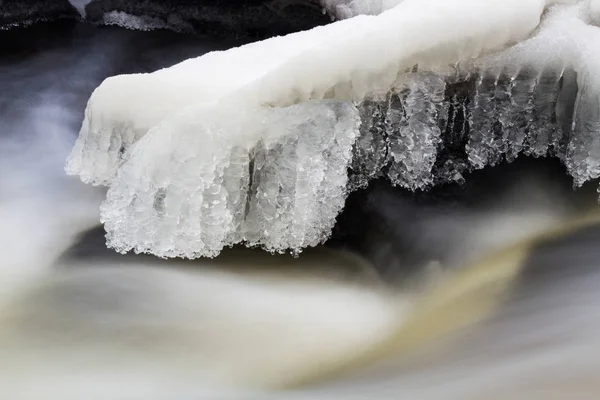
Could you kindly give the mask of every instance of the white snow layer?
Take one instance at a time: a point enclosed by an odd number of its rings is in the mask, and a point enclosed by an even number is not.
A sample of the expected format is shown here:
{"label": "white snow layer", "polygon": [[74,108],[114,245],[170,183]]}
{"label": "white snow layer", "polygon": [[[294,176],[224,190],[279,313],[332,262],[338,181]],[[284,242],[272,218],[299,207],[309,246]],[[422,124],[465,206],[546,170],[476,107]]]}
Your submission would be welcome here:
{"label": "white snow layer", "polygon": [[[522,152],[538,156],[550,153],[561,156],[578,183],[600,176],[600,82],[593,72],[600,66],[600,31],[593,25],[595,1],[509,0],[403,0],[391,9],[376,16],[362,15],[306,31],[208,54],[150,74],[120,75],[105,80],[91,95],[78,141],[67,163],[67,173],[79,175],[84,182],[111,187],[101,210],[109,245],[119,251],[147,252],[163,257],[215,256],[225,246],[241,243],[279,252],[313,246],[327,239],[349,190],[366,185],[369,179],[383,174],[394,183],[414,190],[434,184],[437,152],[448,128],[468,136],[467,167],[479,168],[505,157],[509,161]],[[451,85],[474,78],[475,85],[468,108],[447,93]],[[460,180],[460,162],[448,161],[440,170],[451,180]],[[572,128],[571,140],[564,144],[564,130]],[[348,182],[347,169],[354,171],[353,181]],[[568,111],[571,97],[576,107]],[[465,128],[456,128],[460,118]]]}

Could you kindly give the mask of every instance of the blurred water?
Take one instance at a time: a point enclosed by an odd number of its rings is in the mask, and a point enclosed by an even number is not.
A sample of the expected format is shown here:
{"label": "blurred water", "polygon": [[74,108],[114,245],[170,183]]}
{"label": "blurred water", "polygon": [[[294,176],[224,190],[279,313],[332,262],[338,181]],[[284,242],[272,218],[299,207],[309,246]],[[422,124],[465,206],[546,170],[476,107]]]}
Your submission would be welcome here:
{"label": "blurred water", "polygon": [[[597,195],[585,189],[574,194],[562,167],[543,161],[523,161],[472,175],[465,187],[442,188],[427,195],[414,195],[379,182],[368,191],[353,195],[339,225],[334,248],[309,251],[299,259],[237,249],[214,261],[170,262],[142,256],[119,256],[104,247],[102,230],[98,228],[98,207],[104,195],[103,189],[89,187],[63,175],[64,160],[73,145],[89,94],[105,77],[119,73],[151,71],[189,57],[236,44],[160,32],[136,32],[74,23],[0,32],[0,212],[0,387],[1,399],[58,399],[86,397],[104,399],[264,398],[425,399],[595,399],[600,397],[600,326],[599,257],[600,225],[595,225],[528,248],[527,238],[573,219],[575,215],[590,208]],[[248,389],[280,386],[333,371],[378,348],[377,344],[395,333],[398,353],[364,368],[351,369],[324,381],[310,379],[308,385],[273,395]],[[422,322],[419,305],[449,288],[463,294],[459,315],[435,310]],[[526,255],[526,262],[492,253],[514,243],[522,243],[511,251]],[[410,337],[401,333],[405,326],[419,327],[414,346],[401,346]],[[466,325],[449,336],[442,332],[461,318]],[[488,273],[485,279],[470,269],[461,269],[472,262]],[[477,305],[489,304],[482,313],[490,316],[478,325]],[[459,272],[467,286],[446,279]]]}
{"label": "blurred water", "polygon": [[[196,38],[187,38],[164,32],[146,34],[110,28],[95,28],[82,24],[65,23],[49,25],[40,24],[30,29],[18,29],[0,32],[0,164],[0,238],[6,249],[0,257],[0,266],[14,282],[25,280],[32,273],[43,270],[40,266],[50,261],[72,243],[72,236],[98,224],[98,206],[104,194],[99,190],[94,190],[66,177],[63,171],[64,161],[76,138],[88,97],[96,86],[107,76],[119,73],[154,70],[209,51],[230,47],[230,43],[209,42]],[[38,250],[52,249],[42,257]],[[4,285],[0,292],[11,289],[12,285]]]}

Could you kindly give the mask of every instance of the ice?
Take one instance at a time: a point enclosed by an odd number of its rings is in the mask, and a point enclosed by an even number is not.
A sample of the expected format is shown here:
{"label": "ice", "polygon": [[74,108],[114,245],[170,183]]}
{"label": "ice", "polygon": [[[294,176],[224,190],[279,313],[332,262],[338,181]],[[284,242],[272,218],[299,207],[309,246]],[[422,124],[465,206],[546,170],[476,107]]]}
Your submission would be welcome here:
{"label": "ice", "polygon": [[208,106],[202,114],[160,125],[132,147],[130,155],[118,172],[101,208],[101,216],[107,232],[108,245],[123,253],[130,250],[154,254],[161,257],[186,257],[215,256],[226,246],[244,242],[251,246],[261,246],[272,252],[301,251],[304,247],[317,245],[327,238],[345,201],[347,180],[346,170],[350,161],[352,144],[358,132],[358,110],[348,102],[332,101],[316,101],[283,108],[237,109],[236,119],[227,118],[230,113],[217,114]]}
{"label": "ice", "polygon": [[495,121],[497,103],[495,99],[498,80],[498,73],[493,71],[483,71],[477,80],[476,91],[473,101],[470,124],[471,128],[471,134],[467,147],[468,157],[471,164],[476,168],[482,168],[486,165],[491,164],[495,164],[499,155],[499,147],[497,143]]}
{"label": "ice", "polygon": [[388,177],[392,184],[402,186],[412,190],[425,188],[433,184],[432,168],[436,159],[437,149],[441,133],[438,123],[439,113],[441,109],[441,104],[444,99],[445,82],[442,77],[431,74],[409,74],[404,84],[399,88],[399,92],[390,95],[385,123],[387,134],[391,164],[387,172]]}
{"label": "ice", "polygon": [[350,177],[350,189],[353,190],[366,187],[370,180],[381,175],[383,169],[387,162],[388,145],[384,121],[387,110],[387,105],[385,101],[371,99],[367,99],[362,102],[358,106],[360,113],[361,124],[359,134],[354,144],[351,168],[352,174]]}
{"label": "ice", "polygon": [[[422,69],[444,68],[447,64],[469,59],[527,37],[537,26],[544,8],[544,1],[488,0],[484,6],[479,0],[454,0],[450,1],[428,0],[406,0],[396,7],[377,16],[360,16],[310,30],[247,45],[224,52],[214,52],[153,73],[118,76],[106,80],[92,95],[77,145],[69,160],[67,170],[71,174],[79,174],[86,183],[108,184],[114,175],[122,155],[131,143],[144,135],[151,128],[180,109],[209,101],[217,103],[214,107],[224,107],[233,102],[284,106],[311,99],[332,98],[361,100],[374,93],[385,93],[393,86],[399,72],[416,64]],[[122,147],[112,146],[108,156],[98,154],[96,141],[108,146],[115,135]],[[518,7],[522,11],[515,16],[514,9]],[[438,13],[428,12],[434,6]]]}
{"label": "ice", "polygon": [[577,27],[576,33],[582,40],[577,41],[579,60],[577,60],[577,84],[579,88],[575,104],[572,129],[572,137],[567,150],[567,154],[565,162],[570,173],[574,177],[575,185],[581,185],[588,180],[600,177],[600,82],[597,71],[600,67],[600,55],[598,51],[600,46],[600,33],[596,27],[581,23]]}
{"label": "ice", "polygon": [[411,73],[406,75],[393,91],[388,92],[384,100],[369,99],[360,103],[359,108],[362,122],[359,137],[355,142],[350,189],[364,188],[372,178],[386,176],[392,184],[411,189],[424,189],[433,185],[434,181],[433,168],[436,160],[437,150],[441,141],[441,129],[447,125],[448,107],[444,107],[444,96],[446,84],[443,76],[429,73]]}
{"label": "ice", "polygon": [[439,124],[441,132],[441,140],[433,173],[437,182],[457,182],[461,183],[465,180],[462,174],[471,167],[465,150],[470,134],[470,126],[472,95],[475,91],[475,80],[468,76],[460,76],[458,71],[447,80],[445,97],[439,115]]}
{"label": "ice", "polygon": [[292,133],[270,144],[264,142],[256,149],[248,214],[244,229],[246,241],[251,245],[261,245],[271,251],[283,252],[287,249],[298,251],[305,247],[317,245],[327,238],[335,222],[337,215],[343,208],[346,195],[347,171],[351,156],[351,149],[358,131],[359,120],[356,108],[348,103],[340,102],[326,102],[328,110],[322,108],[323,102],[316,102],[290,108],[295,113],[279,112],[273,126],[277,128],[291,124]]}
{"label": "ice", "polygon": [[479,72],[471,117],[471,135],[467,148],[469,160],[474,167],[481,168],[487,165],[495,165],[504,160],[512,161],[524,150],[528,136],[531,131],[534,117],[534,93],[539,72],[526,65],[521,67],[508,66],[502,69],[483,70]]}
{"label": "ice", "polygon": [[575,71],[571,70],[564,71],[560,82],[560,86],[556,108],[555,110],[557,129],[552,145],[554,155],[565,162],[567,149],[571,139],[572,128],[574,111],[578,92],[577,79],[577,75]]}
{"label": "ice", "polygon": [[[471,162],[478,168],[497,162],[499,155],[511,161],[522,151],[542,157],[549,152],[562,159],[577,186],[600,176],[600,145],[598,141],[600,129],[600,83],[597,72],[600,65],[600,31],[594,26],[587,24],[591,17],[586,12],[588,3],[584,2],[580,6],[556,7],[550,11],[538,34],[531,39],[492,57],[482,64],[503,68],[518,68],[518,74],[510,74],[480,91],[484,96],[476,96],[476,105],[473,111],[473,124],[489,125],[496,123],[494,115],[501,114],[499,121],[502,128],[495,128],[496,133],[491,133],[489,129],[481,129],[474,142],[469,144]],[[492,80],[494,75],[486,71],[481,74],[480,80]],[[486,103],[481,101],[481,97],[487,97],[491,109],[487,109]],[[510,81],[510,90],[505,90],[506,84]],[[497,139],[502,134],[502,140]]]}
{"label": "ice", "polygon": [[507,161],[514,161],[519,154],[524,150],[526,141],[530,132],[533,118],[533,95],[538,73],[535,69],[525,66],[511,76],[510,88],[507,92],[507,103],[500,116],[500,122],[502,126],[506,157]]}
{"label": "ice", "polygon": [[[596,77],[600,64],[600,34],[588,1],[456,0],[405,0],[378,15],[361,15],[307,31],[208,54],[150,74],[124,75],[107,79],[91,96],[80,136],[67,164],[67,172],[78,175],[86,182],[110,186],[102,211],[109,245],[122,252],[131,250],[169,257],[215,256],[225,246],[242,243],[275,252],[298,251],[325,241],[349,191],[365,187],[372,179],[383,178],[410,190],[424,190],[440,182],[464,181],[463,172],[513,160],[521,154],[560,157],[578,185],[600,176],[600,80]],[[336,2],[345,6],[355,2]]]}
{"label": "ice", "polygon": [[556,108],[558,103],[559,83],[562,78],[562,71],[553,69],[541,71],[537,77],[532,98],[533,112],[532,120],[530,126],[526,152],[537,157],[544,156],[548,153],[551,145],[556,142],[557,129]]}

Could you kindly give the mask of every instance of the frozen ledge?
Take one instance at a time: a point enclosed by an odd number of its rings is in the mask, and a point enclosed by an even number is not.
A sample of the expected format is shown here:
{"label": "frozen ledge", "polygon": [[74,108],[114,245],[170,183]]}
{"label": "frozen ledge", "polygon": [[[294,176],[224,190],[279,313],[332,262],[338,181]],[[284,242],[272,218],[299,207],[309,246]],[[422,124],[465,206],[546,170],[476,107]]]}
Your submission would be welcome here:
{"label": "frozen ledge", "polygon": [[206,55],[151,74],[119,76],[107,79],[91,96],[79,139],[67,163],[67,172],[80,175],[84,182],[110,186],[102,211],[109,246],[121,252],[133,250],[163,257],[197,257],[217,255],[223,247],[243,243],[276,252],[296,252],[327,240],[348,193],[383,175],[393,183],[415,191],[449,180],[460,181],[464,171],[516,158],[520,154],[560,157],[578,185],[600,176],[600,81],[596,72],[600,66],[600,32],[594,25],[589,2],[556,2],[509,0],[407,0],[378,16],[360,16],[311,30]]}

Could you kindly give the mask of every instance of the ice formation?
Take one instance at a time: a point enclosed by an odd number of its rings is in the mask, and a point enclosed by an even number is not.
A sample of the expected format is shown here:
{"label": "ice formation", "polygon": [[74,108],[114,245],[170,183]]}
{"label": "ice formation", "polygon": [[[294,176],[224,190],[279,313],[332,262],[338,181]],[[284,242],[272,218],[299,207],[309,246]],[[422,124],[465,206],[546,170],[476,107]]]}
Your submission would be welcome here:
{"label": "ice formation", "polygon": [[144,136],[133,148],[112,182],[105,201],[101,208],[109,245],[120,251],[150,252],[162,256],[192,258],[217,255],[224,246],[242,242],[280,252],[317,245],[332,229],[337,215],[344,206],[348,166],[359,121],[356,108],[344,101],[314,101],[283,108],[245,107],[236,108],[236,118],[231,118],[231,109],[195,108],[186,110],[187,116],[164,121],[158,128],[165,134]]}
{"label": "ice formation", "polygon": [[214,256],[225,246],[241,243],[279,252],[315,245],[326,240],[349,191],[366,186],[372,178],[383,177],[410,190],[425,189],[439,182],[462,180],[464,171],[515,159],[520,154],[560,157],[578,185],[600,175],[600,83],[593,71],[599,67],[600,30],[595,26],[597,1],[507,0],[405,0],[376,16],[362,15],[306,31],[209,54],[150,74],[125,75],[107,79],[91,96],[79,138],[67,164],[67,173],[80,175],[82,181],[111,187],[101,210],[109,245],[119,251],[147,252],[164,257]]}

